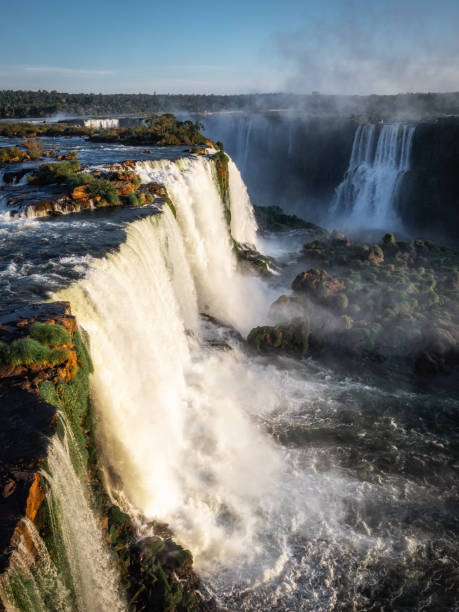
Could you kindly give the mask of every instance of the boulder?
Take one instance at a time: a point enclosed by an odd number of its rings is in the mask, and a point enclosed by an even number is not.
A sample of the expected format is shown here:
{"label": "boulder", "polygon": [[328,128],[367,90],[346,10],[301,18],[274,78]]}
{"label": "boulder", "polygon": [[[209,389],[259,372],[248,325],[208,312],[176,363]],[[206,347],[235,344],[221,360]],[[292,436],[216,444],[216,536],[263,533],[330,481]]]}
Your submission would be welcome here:
{"label": "boulder", "polygon": [[248,336],[247,341],[252,347],[261,352],[278,351],[294,355],[300,357],[305,356],[308,350],[309,328],[309,322],[307,318],[303,318],[287,323],[280,324],[275,326],[261,326],[252,329]]}
{"label": "boulder", "polygon": [[343,282],[338,279],[331,276],[325,270],[315,269],[311,269],[306,272],[301,273],[297,275],[292,284],[292,289],[297,292],[306,294],[317,299],[321,299],[337,293],[344,290],[345,286]]}

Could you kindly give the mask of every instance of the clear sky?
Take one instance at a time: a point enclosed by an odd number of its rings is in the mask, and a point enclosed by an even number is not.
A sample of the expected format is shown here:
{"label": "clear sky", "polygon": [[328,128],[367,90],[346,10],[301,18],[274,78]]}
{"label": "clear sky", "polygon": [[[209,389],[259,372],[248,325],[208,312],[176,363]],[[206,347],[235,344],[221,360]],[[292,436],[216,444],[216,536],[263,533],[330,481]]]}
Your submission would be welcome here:
{"label": "clear sky", "polygon": [[389,93],[415,91],[459,91],[459,0],[245,0],[221,1],[91,0],[66,1],[36,0],[0,0],[0,89],[53,89],[72,92],[243,93],[278,91],[336,93]]}

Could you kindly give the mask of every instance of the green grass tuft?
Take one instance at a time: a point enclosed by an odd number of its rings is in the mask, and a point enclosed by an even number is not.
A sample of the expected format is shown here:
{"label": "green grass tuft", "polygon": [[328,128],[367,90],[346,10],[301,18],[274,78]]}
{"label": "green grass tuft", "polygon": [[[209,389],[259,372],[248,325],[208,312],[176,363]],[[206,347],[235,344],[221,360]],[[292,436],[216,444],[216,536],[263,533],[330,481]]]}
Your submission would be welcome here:
{"label": "green grass tuft", "polygon": [[54,347],[59,345],[70,344],[71,340],[70,334],[67,331],[62,325],[56,324],[47,324],[36,322],[30,327],[30,336],[45,346]]}
{"label": "green grass tuft", "polygon": [[59,349],[54,349],[44,346],[36,340],[29,337],[17,339],[9,344],[2,343],[0,347],[0,361],[13,366],[36,364],[48,362],[54,365],[61,363],[67,358],[67,351]]}

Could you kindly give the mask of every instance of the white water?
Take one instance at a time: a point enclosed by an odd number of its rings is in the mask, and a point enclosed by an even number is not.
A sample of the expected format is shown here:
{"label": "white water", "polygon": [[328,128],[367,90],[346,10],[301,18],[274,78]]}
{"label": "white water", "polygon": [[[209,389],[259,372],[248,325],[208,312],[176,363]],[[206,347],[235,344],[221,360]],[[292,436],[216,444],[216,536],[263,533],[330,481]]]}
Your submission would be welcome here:
{"label": "white water", "polygon": [[48,484],[47,501],[51,519],[54,549],[58,556],[57,565],[52,561],[45,545],[33,523],[27,519],[22,520],[22,533],[16,537],[15,547],[7,573],[0,578],[0,598],[8,611],[31,610],[38,612],[69,612],[73,610],[80,612],[122,612],[126,607],[120,596],[117,570],[97,518],[90,505],[89,493],[84,483],[77,475],[76,470],[85,477],[85,467],[69,429],[60,416],[65,435],[62,440],[57,433],[52,439],[48,451],[47,470],[42,470],[41,477]]}
{"label": "white water", "polygon": [[401,227],[401,220],[396,209],[398,191],[401,180],[410,167],[410,159],[415,127],[402,124],[394,124],[384,125],[379,132],[377,126],[369,124],[358,126],[354,140],[350,163],[344,179],[337,189],[335,203],[332,210],[332,217],[339,215],[346,226],[372,228],[376,229],[389,228],[395,229]]}
{"label": "white water", "polygon": [[[70,594],[62,582],[58,572],[49,555],[48,551],[33,522],[24,517],[19,525],[21,532],[19,536],[15,534],[14,550],[11,556],[8,570],[0,576],[0,600],[7,612],[18,612],[18,595],[22,604],[22,609],[30,610],[36,612],[47,612],[52,609],[58,612],[71,612]],[[51,595],[52,607],[48,604]]]}
{"label": "white water", "polygon": [[119,119],[111,119],[92,119],[84,120],[84,126],[96,129],[102,129],[119,128]]}
{"label": "white water", "polygon": [[245,184],[235,163],[230,158],[229,165],[229,186],[231,213],[231,236],[240,243],[253,245],[259,248],[257,237],[257,225],[252,205]]}
{"label": "white water", "polygon": [[72,455],[80,472],[84,474],[85,470],[77,451],[75,442],[69,439],[71,435],[68,429],[62,441],[57,434],[52,438],[48,452],[48,463],[49,473],[44,471],[42,475],[49,485],[51,502],[50,508],[54,532],[59,534],[64,546],[66,560],[70,569],[71,580],[76,598],[76,609],[80,612],[120,612],[125,609],[119,593],[118,574],[107,544],[104,539],[102,530],[89,503],[89,493],[76,473],[70,457]]}
{"label": "white water", "polygon": [[[244,278],[236,271],[222,209],[208,160],[200,159],[174,162],[139,163],[137,169],[145,180],[162,180],[177,209],[177,221],[167,206],[161,215],[136,222],[128,228],[126,243],[117,252],[100,261],[84,279],[56,297],[71,300],[72,310],[89,335],[95,371],[92,377],[92,395],[100,425],[99,433],[107,462],[120,478],[120,495],[146,518],[169,522],[178,541],[192,550],[197,569],[217,595],[269,583],[291,563],[290,534],[335,528],[342,511],[340,499],[349,486],[332,472],[322,477],[313,469],[305,469],[304,456],[279,447],[263,429],[264,418],[288,404],[288,410],[301,407],[306,386],[281,369],[252,359],[241,351],[238,341],[198,317],[199,310],[207,305],[209,313],[243,330],[254,307],[248,288],[263,301],[256,277]],[[234,350],[218,350],[205,342],[210,337],[230,342]],[[267,321],[263,312],[259,322]]]}
{"label": "white water", "polygon": [[[184,158],[175,162],[164,160],[149,162],[137,162],[136,170],[143,182],[154,182],[164,183],[176,209],[178,224],[187,259],[196,287],[200,311],[207,312],[234,326],[245,335],[266,311],[267,305],[261,282],[242,276],[238,271],[219,193],[215,180],[213,162],[207,158]],[[235,167],[230,178],[231,208],[236,234],[242,242],[256,243],[256,225],[248,197],[240,176],[234,174]]]}

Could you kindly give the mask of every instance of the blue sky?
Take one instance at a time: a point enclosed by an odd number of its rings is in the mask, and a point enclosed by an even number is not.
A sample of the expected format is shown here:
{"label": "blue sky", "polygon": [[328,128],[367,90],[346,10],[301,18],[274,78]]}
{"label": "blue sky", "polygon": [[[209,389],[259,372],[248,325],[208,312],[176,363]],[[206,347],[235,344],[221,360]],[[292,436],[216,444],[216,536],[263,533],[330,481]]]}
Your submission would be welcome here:
{"label": "blue sky", "polygon": [[96,92],[221,93],[280,91],[339,93],[388,93],[412,91],[459,91],[459,0],[235,0],[231,2],[128,0],[63,2],[22,0],[18,3],[0,0],[0,38],[3,51],[0,55],[0,88],[43,89]]}

